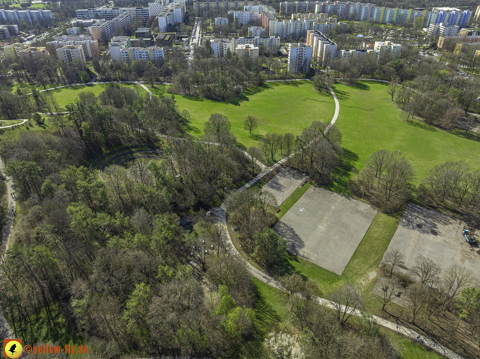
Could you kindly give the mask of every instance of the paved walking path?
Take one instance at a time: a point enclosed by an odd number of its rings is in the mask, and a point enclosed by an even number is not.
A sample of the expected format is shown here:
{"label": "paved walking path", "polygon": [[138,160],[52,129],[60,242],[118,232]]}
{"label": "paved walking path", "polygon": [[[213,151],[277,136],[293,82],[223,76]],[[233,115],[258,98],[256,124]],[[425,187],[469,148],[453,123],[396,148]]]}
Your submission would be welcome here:
{"label": "paved walking path", "polygon": [[[4,255],[8,247],[11,232],[15,216],[16,202],[15,192],[12,178],[5,176],[5,165],[2,159],[0,157],[0,176],[7,177],[6,178],[7,193],[8,199],[8,209],[6,221],[5,225],[4,225],[2,234],[0,238],[0,264],[3,263],[5,257]],[[14,333],[10,327],[3,314],[2,309],[0,305],[0,339],[11,339],[16,338]]]}
{"label": "paved walking path", "polygon": [[[247,269],[251,275],[266,284],[280,290],[284,290],[278,281],[271,276],[260,270],[255,267],[240,254],[232,241],[227,227],[226,212],[228,199],[222,203],[220,207],[212,209],[212,213],[216,216],[217,224],[221,230],[224,243],[229,254],[238,258],[245,263]],[[463,359],[461,356],[433,341],[408,328],[376,316],[372,316],[370,320],[381,326],[396,332],[422,344],[448,358],[455,359]],[[294,154],[284,158],[271,167],[266,168],[257,176],[238,190],[241,191],[247,189],[257,182],[267,174],[279,167],[291,158]],[[338,118],[340,107],[336,94],[330,89],[335,102],[335,112],[333,118],[326,128],[325,133],[334,125]],[[335,303],[323,298],[318,297],[314,300],[319,304],[332,309],[336,308]],[[362,317],[361,311],[351,308],[347,310],[353,315],[358,317]],[[342,306],[342,310],[346,307]]]}
{"label": "paved walking path", "polygon": [[4,126],[0,126],[0,130],[11,128],[17,127],[22,125],[24,124],[29,120],[27,119],[23,119],[21,123],[19,123],[12,125]]}

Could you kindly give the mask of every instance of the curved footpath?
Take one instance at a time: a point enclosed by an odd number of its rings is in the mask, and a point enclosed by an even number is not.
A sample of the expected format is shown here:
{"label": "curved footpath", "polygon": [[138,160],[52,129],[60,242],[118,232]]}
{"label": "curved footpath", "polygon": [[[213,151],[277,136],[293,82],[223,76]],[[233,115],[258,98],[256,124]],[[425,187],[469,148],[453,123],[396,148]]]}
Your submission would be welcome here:
{"label": "curved footpath", "polygon": [[[8,247],[11,231],[13,224],[15,215],[16,203],[15,192],[12,178],[5,176],[5,164],[0,157],[0,176],[7,177],[6,178],[7,193],[8,199],[8,209],[6,221],[3,230],[2,234],[0,238],[0,264],[3,263],[5,257],[4,255]],[[14,333],[10,327],[3,314],[2,309],[0,305],[0,339],[11,339],[16,338]]]}
{"label": "curved footpath", "polygon": [[0,130],[12,128],[20,126],[24,124],[29,120],[27,119],[23,119],[21,123],[16,124],[7,126],[0,126]]}
{"label": "curved footpath", "polygon": [[[228,253],[240,259],[246,266],[251,275],[266,284],[270,286],[283,291],[280,283],[271,276],[256,268],[240,254],[232,242],[227,226],[226,216],[227,200],[220,206],[212,210],[217,220],[217,224],[221,230],[223,239]],[[403,335],[431,349],[448,358],[457,359],[463,359],[461,356],[433,341],[406,327],[397,324],[376,316],[372,316],[370,320],[381,326]],[[271,167],[266,168],[257,176],[238,190],[241,191],[247,189],[257,182],[266,175],[283,164],[291,158],[294,154],[284,158]],[[330,123],[326,128],[326,133],[333,125],[337,121],[340,109],[338,98],[331,88],[330,90],[335,102],[335,113]],[[335,310],[335,303],[323,298],[318,297],[314,300],[321,305]],[[347,311],[355,316],[362,317],[361,311],[351,308]]]}

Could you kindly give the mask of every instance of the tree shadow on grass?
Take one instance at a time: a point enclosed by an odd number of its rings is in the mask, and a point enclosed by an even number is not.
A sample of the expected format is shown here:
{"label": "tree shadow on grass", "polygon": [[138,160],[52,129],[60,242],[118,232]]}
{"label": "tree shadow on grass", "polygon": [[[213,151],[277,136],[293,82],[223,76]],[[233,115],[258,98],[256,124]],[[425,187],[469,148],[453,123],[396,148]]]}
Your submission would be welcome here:
{"label": "tree shadow on grass", "polygon": [[256,141],[260,141],[264,136],[260,134],[250,134],[249,137],[254,140]]}
{"label": "tree shadow on grass", "polygon": [[368,84],[362,83],[357,81],[357,82],[350,87],[360,90],[370,90],[370,86],[366,85]]}
{"label": "tree shadow on grass", "polygon": [[332,88],[338,99],[338,100],[342,101],[347,100],[350,96],[350,94],[349,93],[345,91],[339,90],[334,86],[332,86]]}
{"label": "tree shadow on grass", "polygon": [[359,158],[357,154],[345,148],[343,150],[344,152],[342,160],[340,164],[333,173],[331,182],[327,185],[323,187],[331,191],[339,193],[344,193],[349,194],[350,192],[348,185],[348,183],[355,171],[355,164],[358,162]]}
{"label": "tree shadow on grass", "polygon": [[273,87],[267,83],[265,83],[259,86],[248,88],[244,90],[243,89],[242,95],[251,96],[264,91]]}
{"label": "tree shadow on grass", "polygon": [[411,121],[406,121],[406,123],[414,127],[420,128],[427,131],[432,132],[437,132],[438,130],[434,127],[425,123],[415,120],[409,120]]}
{"label": "tree shadow on grass", "polygon": [[183,98],[187,100],[194,101],[202,102],[206,100],[202,97],[198,96],[183,96]]}
{"label": "tree shadow on grass", "polygon": [[195,134],[200,134],[201,132],[201,130],[197,127],[193,126],[190,124],[189,124],[184,127],[186,131],[187,132]]}

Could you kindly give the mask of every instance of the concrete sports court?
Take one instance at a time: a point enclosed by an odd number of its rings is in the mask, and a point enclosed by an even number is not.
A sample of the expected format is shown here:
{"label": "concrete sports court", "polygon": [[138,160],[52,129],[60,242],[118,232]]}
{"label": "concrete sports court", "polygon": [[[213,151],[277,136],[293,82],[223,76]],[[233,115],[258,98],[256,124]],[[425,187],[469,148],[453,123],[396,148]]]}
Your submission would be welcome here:
{"label": "concrete sports court", "polygon": [[307,177],[302,173],[289,168],[287,168],[280,172],[261,189],[264,191],[271,193],[274,197],[276,201],[276,206],[280,206],[284,200],[288,198],[301,184]]}
{"label": "concrete sports court", "polygon": [[[453,264],[456,264],[466,268],[480,281],[480,252],[478,247],[470,245],[466,242],[462,232],[466,224],[462,221],[423,207],[410,203],[407,207],[385,254],[395,250],[401,251],[405,256],[405,265],[395,270],[402,273],[407,274],[415,264],[415,259],[419,254],[432,260],[444,271]],[[474,237],[478,239],[478,230]]]}
{"label": "concrete sports court", "polygon": [[274,230],[288,241],[289,251],[307,260],[336,274],[341,275],[376,215],[377,211],[367,204],[321,188],[316,188],[312,186],[282,218],[275,226]]}

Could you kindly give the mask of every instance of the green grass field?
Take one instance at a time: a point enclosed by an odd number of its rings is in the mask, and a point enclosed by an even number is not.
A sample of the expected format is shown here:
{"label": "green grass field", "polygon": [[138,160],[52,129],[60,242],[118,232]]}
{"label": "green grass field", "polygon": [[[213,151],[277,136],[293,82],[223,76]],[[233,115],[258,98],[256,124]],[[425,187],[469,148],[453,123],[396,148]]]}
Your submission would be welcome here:
{"label": "green grass field", "polygon": [[[101,95],[99,94],[104,91],[107,85],[103,84],[97,84],[95,85],[82,85],[54,90],[51,90],[58,103],[58,104],[63,110],[67,104],[75,101],[75,100],[79,95],[80,93],[90,91],[88,92],[93,92],[97,96]],[[145,90],[141,87],[137,85],[131,84],[121,84],[121,86],[129,87],[136,90],[141,95],[145,94]]]}
{"label": "green grass field", "polygon": [[20,123],[23,121],[21,120],[1,120],[1,123],[0,128],[5,126],[9,126]]}
{"label": "green grass field", "polygon": [[465,161],[475,170],[480,169],[480,162],[477,157],[480,152],[480,142],[463,138],[452,133],[430,126],[418,121],[409,122],[403,121],[401,112],[391,100],[386,91],[387,86],[384,84],[371,82],[360,82],[357,86],[351,87],[341,84],[336,84],[334,89],[340,101],[340,114],[336,124],[342,133],[343,137],[343,146],[349,153],[352,163],[357,169],[361,169],[365,161],[371,154],[380,149],[395,150],[400,150],[411,163],[415,173],[415,183],[419,183],[426,177],[433,166],[449,161]]}
{"label": "green grass field", "polygon": [[[191,133],[197,137],[203,134],[204,124],[213,113],[219,113],[225,116],[230,120],[233,132],[237,138],[237,142],[247,147],[256,146],[261,136],[269,132],[282,134],[290,132],[296,135],[300,135],[303,129],[307,127],[314,121],[330,122],[333,116],[335,107],[333,99],[330,94],[321,94],[314,90],[311,82],[268,83],[263,86],[245,90],[239,98],[229,101],[218,102],[196,97],[194,98],[175,95],[179,108],[188,110],[191,115]],[[243,123],[249,114],[258,118],[259,126],[251,136],[243,127]]]}

